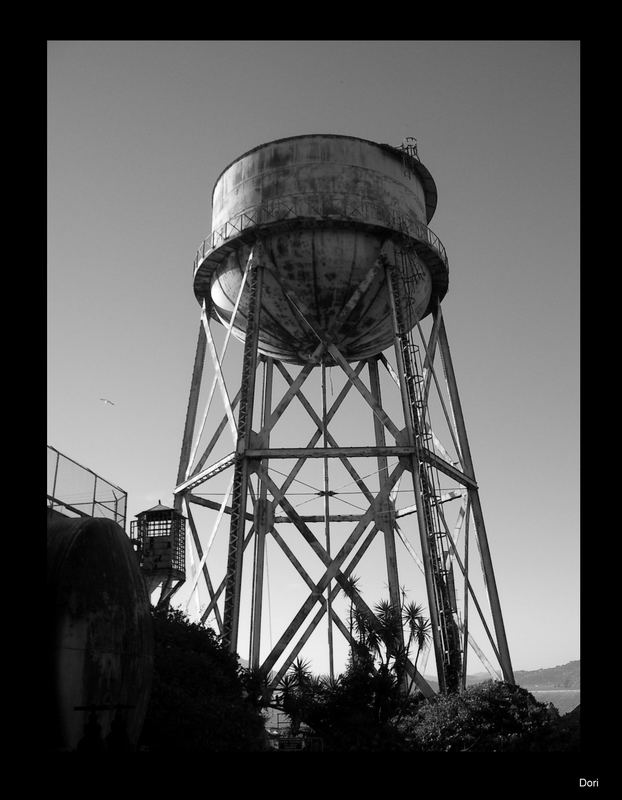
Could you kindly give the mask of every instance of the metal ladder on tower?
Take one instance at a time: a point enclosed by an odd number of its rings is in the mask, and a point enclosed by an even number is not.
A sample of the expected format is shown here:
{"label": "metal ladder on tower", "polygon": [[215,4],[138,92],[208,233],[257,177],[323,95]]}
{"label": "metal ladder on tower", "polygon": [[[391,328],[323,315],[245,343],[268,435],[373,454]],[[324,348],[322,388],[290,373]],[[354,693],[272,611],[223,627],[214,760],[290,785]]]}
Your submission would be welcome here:
{"label": "metal ladder on tower", "polygon": [[417,149],[417,140],[413,137],[406,137],[399,148],[402,152],[402,157],[404,174],[410,178],[412,174],[411,159],[419,160]]}
{"label": "metal ladder on tower", "polygon": [[398,337],[402,354],[419,470],[421,493],[431,564],[442,647],[445,684],[449,691],[458,691],[461,673],[462,651],[458,626],[454,615],[457,611],[453,572],[446,533],[440,513],[441,500],[437,470],[423,458],[424,452],[432,450],[432,431],[427,419],[427,403],[422,391],[423,377],[418,347],[413,340],[411,319],[404,319],[414,305],[416,286],[424,275],[414,251],[408,247],[395,250],[395,262],[399,279],[393,283],[399,331]]}

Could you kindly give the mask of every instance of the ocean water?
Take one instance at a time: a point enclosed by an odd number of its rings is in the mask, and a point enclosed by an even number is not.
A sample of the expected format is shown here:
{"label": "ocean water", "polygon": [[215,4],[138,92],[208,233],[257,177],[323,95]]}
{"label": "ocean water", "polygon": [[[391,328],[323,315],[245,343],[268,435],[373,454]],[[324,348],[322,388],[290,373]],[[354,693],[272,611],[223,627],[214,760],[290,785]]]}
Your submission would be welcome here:
{"label": "ocean water", "polygon": [[566,690],[567,689],[552,690],[535,690],[527,689],[537,701],[545,703],[552,703],[562,715],[571,711],[580,704],[580,689]]}

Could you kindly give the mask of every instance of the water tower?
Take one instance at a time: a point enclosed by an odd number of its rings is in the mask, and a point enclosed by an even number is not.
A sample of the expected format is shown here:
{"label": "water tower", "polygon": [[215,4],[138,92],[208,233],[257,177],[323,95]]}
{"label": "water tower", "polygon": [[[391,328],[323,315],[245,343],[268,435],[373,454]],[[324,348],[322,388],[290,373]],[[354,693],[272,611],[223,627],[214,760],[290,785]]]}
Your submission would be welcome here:
{"label": "water tower", "polygon": [[[210,615],[229,647],[267,675],[273,686],[322,629],[332,674],[337,639],[348,648],[353,639],[344,603],[377,627],[376,596],[348,583],[363,570],[381,575],[392,606],[401,609],[414,578],[422,582],[416,599],[425,603],[431,625],[434,657],[440,692],[455,691],[465,684],[467,653],[474,653],[493,676],[514,681],[483,515],[441,307],[448,288],[448,260],[441,242],[428,226],[438,204],[435,181],[420,160],[413,138],[397,147],[342,135],[305,135],[267,142],[240,156],[222,172],[213,189],[212,231],[197,253],[193,268],[194,290],[201,316],[176,486],[175,509],[189,518],[188,546],[193,578],[187,588],[205,598],[196,611],[204,622]],[[268,569],[267,548],[290,569],[287,581]],[[426,696],[433,690],[410,660],[407,670]],[[224,525],[227,531],[218,566],[213,545]],[[241,343],[233,371],[224,367],[234,341]],[[450,444],[442,443],[430,417],[440,416]],[[455,525],[448,522],[450,500],[459,504]],[[344,475],[358,496],[342,491]],[[279,630],[271,629],[275,609],[281,620]],[[216,397],[221,414],[210,423]],[[474,540],[480,559],[468,559]],[[344,415],[343,410],[355,398],[356,409]]]}

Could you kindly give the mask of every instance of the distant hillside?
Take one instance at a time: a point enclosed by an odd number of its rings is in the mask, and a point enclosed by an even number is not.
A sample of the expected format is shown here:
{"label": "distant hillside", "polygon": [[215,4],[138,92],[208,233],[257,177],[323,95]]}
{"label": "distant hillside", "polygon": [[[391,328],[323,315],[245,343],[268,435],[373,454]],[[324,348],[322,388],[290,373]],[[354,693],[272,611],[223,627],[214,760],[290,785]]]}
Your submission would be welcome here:
{"label": "distant hillside", "polygon": [[[580,689],[580,661],[576,660],[560,666],[528,671],[522,670],[514,671],[515,680],[518,685],[529,690]],[[487,672],[482,672],[467,676],[467,685],[475,685],[490,680],[492,676]],[[436,693],[438,691],[438,683],[435,677],[426,675],[425,679]],[[241,665],[247,666],[248,662],[240,658]]]}
{"label": "distant hillside", "polygon": [[[520,670],[514,672],[515,679],[517,684],[529,690],[576,689],[580,689],[580,661],[576,660],[563,665],[542,669],[528,671]],[[476,684],[490,679],[489,673],[478,673],[467,677],[467,684]]]}
{"label": "distant hillside", "polygon": [[527,689],[580,689],[580,661],[576,660],[563,665],[550,668],[528,671],[515,671],[515,678],[517,683]]}

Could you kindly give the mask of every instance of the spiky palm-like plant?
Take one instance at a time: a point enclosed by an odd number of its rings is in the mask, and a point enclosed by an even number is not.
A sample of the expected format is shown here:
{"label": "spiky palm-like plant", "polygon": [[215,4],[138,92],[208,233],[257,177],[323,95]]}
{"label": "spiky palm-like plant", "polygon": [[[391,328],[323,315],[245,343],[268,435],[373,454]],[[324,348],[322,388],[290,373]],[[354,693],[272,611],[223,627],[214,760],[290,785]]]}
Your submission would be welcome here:
{"label": "spiky palm-like plant", "polygon": [[376,605],[374,610],[377,618],[380,623],[379,634],[385,646],[387,663],[391,655],[399,652],[402,635],[402,623],[399,609],[390,602],[386,600],[382,600]]}
{"label": "spiky palm-like plant", "polygon": [[239,675],[247,697],[254,706],[258,708],[266,708],[269,702],[269,683],[267,677],[261,669],[250,667],[245,668],[240,668]]}
{"label": "spiky palm-like plant", "polygon": [[358,585],[360,578],[354,575],[351,575],[346,578],[343,590],[350,602],[349,605],[349,634],[351,640],[354,625],[355,603],[355,598],[359,593]]}
{"label": "spiky palm-like plant", "polygon": [[342,687],[343,683],[343,676],[341,675],[336,676],[324,675],[320,679],[323,689],[329,693],[333,693],[337,691]]}
{"label": "spiky palm-like plant", "polygon": [[301,700],[296,677],[290,672],[284,675],[280,680],[277,688],[280,693],[280,706],[290,719],[291,723],[291,730],[293,735],[297,735],[301,721],[300,715],[301,709]]}
{"label": "spiky palm-like plant", "polygon": [[370,626],[366,615],[362,612],[355,609],[353,617],[353,627],[357,637],[358,644],[365,644]]}
{"label": "spiky palm-like plant", "polygon": [[309,661],[304,661],[300,658],[297,658],[295,662],[291,666],[288,674],[290,674],[295,682],[295,685],[300,689],[304,689],[309,683],[312,678]]}
{"label": "spiky palm-like plant", "polygon": [[[414,663],[414,668],[416,673],[417,662],[421,653],[429,643],[431,636],[431,624],[429,620],[423,616],[423,606],[412,602],[404,606],[403,615],[403,621],[408,626],[409,632],[408,644],[406,648],[408,652],[414,641],[417,647]],[[414,682],[414,674],[407,689],[409,695]]]}
{"label": "spiky palm-like plant", "polygon": [[281,705],[284,705],[287,699],[291,697],[294,691],[296,684],[294,678],[289,674],[285,674],[280,680],[277,686],[277,690],[278,694],[276,698],[280,700]]}

